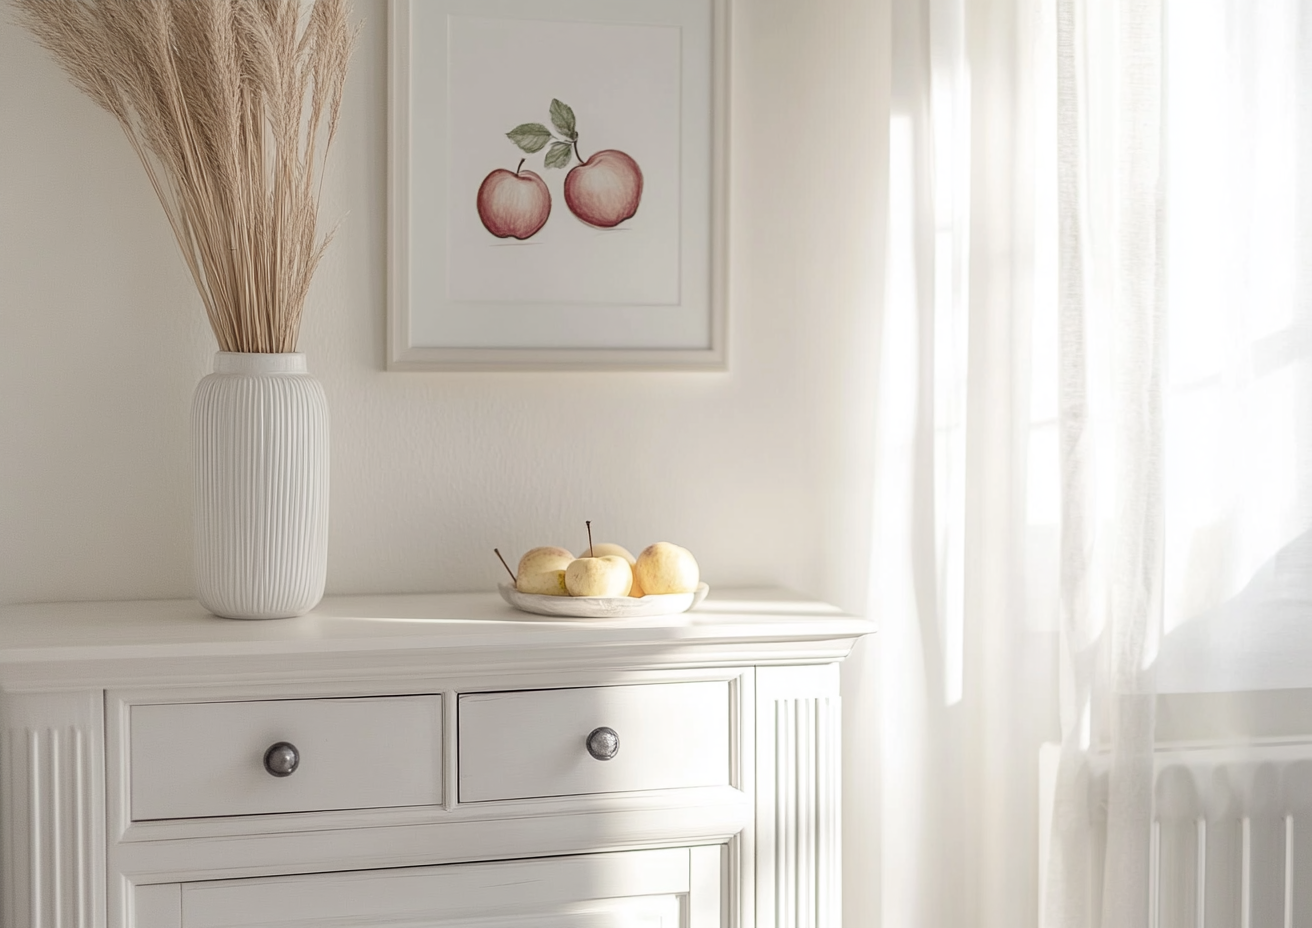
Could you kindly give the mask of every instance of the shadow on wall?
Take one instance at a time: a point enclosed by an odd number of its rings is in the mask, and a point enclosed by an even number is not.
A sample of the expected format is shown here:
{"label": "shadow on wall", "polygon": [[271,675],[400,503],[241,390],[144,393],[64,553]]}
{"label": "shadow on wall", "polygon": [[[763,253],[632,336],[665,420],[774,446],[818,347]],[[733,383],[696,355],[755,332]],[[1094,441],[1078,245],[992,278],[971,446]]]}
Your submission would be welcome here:
{"label": "shadow on wall", "polygon": [[1187,621],[1165,635],[1157,664],[1157,680],[1159,692],[1194,692],[1256,690],[1312,686],[1312,528],[1298,535],[1261,566],[1243,589],[1216,607]]}

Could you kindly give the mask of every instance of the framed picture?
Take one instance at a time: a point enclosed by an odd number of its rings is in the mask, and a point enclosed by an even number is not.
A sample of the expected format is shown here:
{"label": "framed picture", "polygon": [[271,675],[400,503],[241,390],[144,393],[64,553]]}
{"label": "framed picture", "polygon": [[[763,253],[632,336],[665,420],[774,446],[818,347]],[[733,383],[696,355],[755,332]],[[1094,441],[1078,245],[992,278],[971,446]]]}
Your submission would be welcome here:
{"label": "framed picture", "polygon": [[726,369],[726,99],[727,0],[392,0],[390,7],[388,368],[393,370]]}

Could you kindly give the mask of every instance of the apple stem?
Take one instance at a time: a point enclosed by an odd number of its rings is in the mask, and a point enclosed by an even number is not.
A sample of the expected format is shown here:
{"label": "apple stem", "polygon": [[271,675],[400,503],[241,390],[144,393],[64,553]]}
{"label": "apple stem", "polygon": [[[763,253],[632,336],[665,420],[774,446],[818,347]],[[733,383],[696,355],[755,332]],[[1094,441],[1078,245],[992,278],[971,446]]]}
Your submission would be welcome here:
{"label": "apple stem", "polygon": [[590,520],[585,522],[587,529],[589,544],[589,557],[595,557],[595,553],[593,550],[593,545],[590,527]]}
{"label": "apple stem", "polygon": [[579,151],[578,146],[577,139],[573,139],[573,145],[575,154],[581,164],[585,163],[585,159],[581,155]]}
{"label": "apple stem", "polygon": [[505,568],[511,577],[513,583],[517,583],[517,579],[513,571],[509,567],[504,558],[500,553],[498,548],[494,548],[494,552]]}
{"label": "apple stem", "polygon": [[522,158],[515,172],[516,176],[519,176],[522,167],[526,160],[526,158]]}

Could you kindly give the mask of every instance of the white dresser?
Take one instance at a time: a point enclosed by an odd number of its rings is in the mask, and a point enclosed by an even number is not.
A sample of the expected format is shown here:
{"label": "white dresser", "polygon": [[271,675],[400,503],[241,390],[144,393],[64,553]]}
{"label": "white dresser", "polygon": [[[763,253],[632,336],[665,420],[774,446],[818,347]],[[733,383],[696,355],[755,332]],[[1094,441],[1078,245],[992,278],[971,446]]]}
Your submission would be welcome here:
{"label": "white dresser", "polygon": [[837,928],[840,922],[838,665],[870,623],[778,591],[718,591],[688,616],[632,620],[547,620],[512,611],[493,594],[331,597],[305,618],[244,623],[214,618],[190,601],[38,604],[0,609],[0,835],[0,896],[5,928],[400,928]]}

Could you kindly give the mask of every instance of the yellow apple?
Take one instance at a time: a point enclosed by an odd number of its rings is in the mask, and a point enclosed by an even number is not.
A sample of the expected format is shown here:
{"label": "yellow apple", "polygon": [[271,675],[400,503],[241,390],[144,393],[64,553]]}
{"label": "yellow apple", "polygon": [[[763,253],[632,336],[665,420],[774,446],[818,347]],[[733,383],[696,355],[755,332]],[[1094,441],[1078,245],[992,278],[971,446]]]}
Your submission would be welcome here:
{"label": "yellow apple", "polygon": [[698,585],[700,577],[697,562],[687,549],[667,542],[657,542],[644,549],[639,555],[633,570],[635,578],[646,595],[693,592]]}
{"label": "yellow apple", "polygon": [[597,557],[608,555],[620,556],[632,567],[636,559],[625,547],[612,543],[598,543],[588,548],[584,548],[582,554]]}
{"label": "yellow apple", "polygon": [[544,546],[530,549],[521,557],[517,569],[516,574],[527,572],[537,572],[541,569],[555,569],[547,566],[562,558],[567,561],[573,560],[574,556],[569,550],[554,546]]}
{"label": "yellow apple", "polygon": [[630,591],[628,595],[633,598],[642,598],[645,594],[635,572]]}
{"label": "yellow apple", "polygon": [[521,558],[516,575],[516,588],[519,592],[533,594],[563,596],[568,595],[564,578],[566,569],[574,559],[570,551],[557,547],[538,547],[530,550]]}
{"label": "yellow apple", "polygon": [[572,560],[565,571],[565,588],[570,596],[608,597],[626,597],[629,593],[633,578],[632,570],[625,558],[615,555],[606,555],[598,557],[583,557]]}

